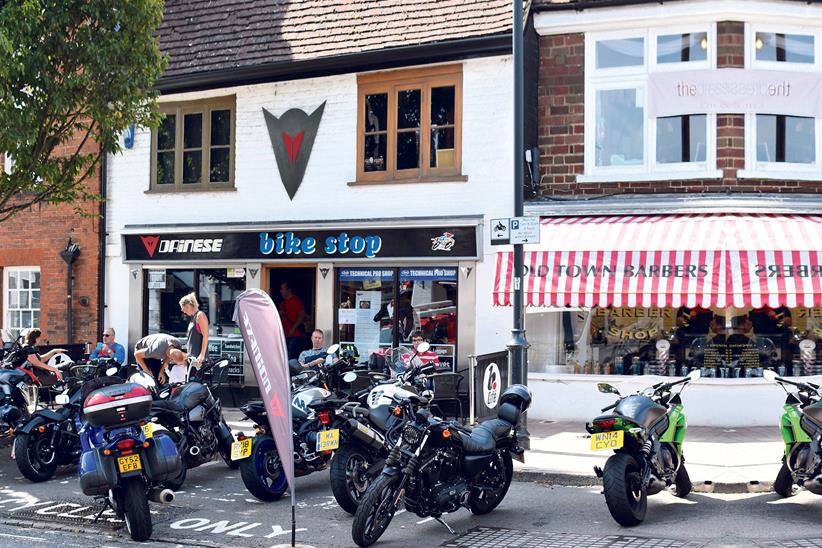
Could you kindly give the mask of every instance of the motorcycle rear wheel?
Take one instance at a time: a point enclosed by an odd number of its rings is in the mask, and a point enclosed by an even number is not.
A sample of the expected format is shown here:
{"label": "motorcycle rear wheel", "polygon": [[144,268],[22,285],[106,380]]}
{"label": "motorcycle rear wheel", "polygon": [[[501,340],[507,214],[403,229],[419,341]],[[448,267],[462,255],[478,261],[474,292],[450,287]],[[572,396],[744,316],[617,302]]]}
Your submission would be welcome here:
{"label": "motorcycle rear wheel", "polygon": [[606,462],[603,477],[603,489],[609,511],[614,519],[623,526],[635,526],[643,521],[647,510],[647,491],[641,484],[640,467],[632,456],[622,453],[615,453]]}
{"label": "motorcycle rear wheel", "polygon": [[774,490],[780,497],[785,498],[790,497],[794,494],[793,489],[793,481],[792,474],[784,461],[778,473],[773,485]]}
{"label": "motorcycle rear wheel", "polygon": [[492,461],[485,470],[481,473],[479,481],[486,483],[492,481],[498,484],[497,488],[492,490],[484,489],[485,490],[472,489],[469,501],[469,507],[471,512],[476,515],[480,515],[490,513],[502,502],[508,491],[512,480],[513,470],[512,458],[510,452],[504,451],[498,458]]}
{"label": "motorcycle rear wheel", "polygon": [[278,454],[276,444],[272,438],[267,436],[256,436],[252,443],[252,452],[250,456],[240,461],[235,461],[239,467],[242,480],[248,491],[258,499],[268,502],[275,501],[282,497],[288,486],[286,475]]}
{"label": "motorcycle rear wheel", "polygon": [[371,464],[368,453],[356,444],[345,444],[334,453],[330,471],[330,478],[333,495],[341,508],[353,516],[356,512],[360,501],[366,493],[370,483],[368,478],[364,476],[365,472]]}
{"label": "motorcycle rear wheel", "polygon": [[123,479],[120,491],[120,506],[123,512],[127,529],[132,539],[139,542],[147,541],[151,536],[153,528],[150,514],[146,487],[142,477]]}
{"label": "motorcycle rear wheel", "polygon": [[47,439],[51,437],[50,431],[41,433],[35,430],[29,433],[21,433],[17,435],[14,445],[14,458],[21,473],[32,482],[41,482],[49,480],[55,473],[58,465],[56,451]]}
{"label": "motorcycle rear wheel", "polygon": [[397,509],[394,503],[402,476],[391,475],[393,476],[380,475],[371,485],[360,503],[355,515],[352,527],[352,538],[358,546],[365,547],[372,545],[380,538],[390,523]]}

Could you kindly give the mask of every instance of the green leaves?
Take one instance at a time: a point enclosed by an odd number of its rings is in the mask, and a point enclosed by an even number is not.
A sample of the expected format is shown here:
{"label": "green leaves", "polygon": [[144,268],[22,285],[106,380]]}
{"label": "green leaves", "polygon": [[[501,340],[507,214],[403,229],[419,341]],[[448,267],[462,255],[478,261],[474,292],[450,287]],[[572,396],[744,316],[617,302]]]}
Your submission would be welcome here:
{"label": "green leaves", "polygon": [[86,190],[85,180],[94,173],[102,154],[120,152],[120,135],[129,124],[154,128],[160,120],[153,83],[162,75],[166,61],[159,48],[155,33],[163,14],[163,0],[21,0],[6,2],[0,1],[0,150],[9,152],[14,160],[12,173],[0,173],[0,221],[38,202],[71,202],[96,198],[95,194]]}

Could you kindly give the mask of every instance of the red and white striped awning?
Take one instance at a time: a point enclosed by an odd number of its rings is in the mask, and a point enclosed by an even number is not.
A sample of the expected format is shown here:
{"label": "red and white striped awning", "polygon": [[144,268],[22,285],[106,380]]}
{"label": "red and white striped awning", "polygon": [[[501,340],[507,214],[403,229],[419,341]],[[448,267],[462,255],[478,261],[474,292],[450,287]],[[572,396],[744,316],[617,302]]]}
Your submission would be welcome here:
{"label": "red and white striped awning", "polygon": [[[546,218],[541,223],[540,245],[525,245],[523,286],[526,306],[627,306],[631,307],[700,306],[707,307],[822,306],[822,216],[779,214],[687,214],[683,215],[611,216]],[[513,294],[513,252],[509,249],[497,253],[494,298],[495,305],[510,305]]]}

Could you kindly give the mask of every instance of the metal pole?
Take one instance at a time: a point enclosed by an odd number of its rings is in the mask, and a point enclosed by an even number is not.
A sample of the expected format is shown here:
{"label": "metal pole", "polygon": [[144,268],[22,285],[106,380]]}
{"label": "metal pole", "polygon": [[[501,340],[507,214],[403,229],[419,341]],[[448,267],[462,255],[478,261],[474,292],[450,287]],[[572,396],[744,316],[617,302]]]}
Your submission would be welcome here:
{"label": "metal pole", "polygon": [[475,372],[476,364],[476,356],[472,354],[468,356],[469,360],[469,387],[470,385],[469,394],[469,424],[473,426],[475,423],[476,412],[475,414],[476,402]]}
{"label": "metal pole", "polygon": [[[521,217],[524,213],[523,178],[523,146],[524,120],[523,91],[524,85],[523,62],[523,0],[513,0],[513,34],[514,110],[514,217]],[[529,346],[525,335],[522,279],[523,267],[523,244],[514,244],[514,263],[513,322],[512,337],[508,345],[511,373],[510,384],[527,384],[527,350]],[[529,444],[526,418],[524,415],[518,428],[518,436],[526,448]]]}

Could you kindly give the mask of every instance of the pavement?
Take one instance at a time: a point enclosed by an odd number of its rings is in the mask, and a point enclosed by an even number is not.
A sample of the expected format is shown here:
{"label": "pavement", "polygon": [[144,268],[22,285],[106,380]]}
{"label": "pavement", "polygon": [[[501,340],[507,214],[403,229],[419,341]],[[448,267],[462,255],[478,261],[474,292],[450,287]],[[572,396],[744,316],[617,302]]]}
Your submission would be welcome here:
{"label": "pavement", "polygon": [[[685,463],[696,492],[744,493],[769,491],[779,470],[784,449],[779,430],[775,427],[751,427],[729,428],[688,426],[684,446]],[[530,450],[526,452],[524,465],[515,461],[515,477],[521,481],[548,481],[556,485],[580,486],[600,484],[593,471],[594,466],[603,467],[612,451],[592,451],[583,423],[543,421],[529,421],[527,426],[531,437]]]}
{"label": "pavement", "polygon": [[[689,426],[684,445],[685,463],[696,492],[739,493],[772,491],[772,484],[779,470],[784,449],[779,430],[775,427],[750,427],[730,428]],[[526,452],[524,465],[514,460],[515,478],[519,481],[545,481],[553,485],[576,486],[601,485],[601,480],[594,475],[594,465],[602,468],[612,451],[592,451],[583,423],[544,421],[529,421],[527,426],[530,434],[530,450]],[[226,419],[233,431],[243,431],[250,435],[252,423],[244,421],[238,409],[224,408]]]}

